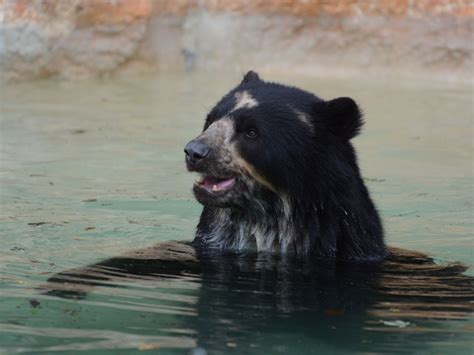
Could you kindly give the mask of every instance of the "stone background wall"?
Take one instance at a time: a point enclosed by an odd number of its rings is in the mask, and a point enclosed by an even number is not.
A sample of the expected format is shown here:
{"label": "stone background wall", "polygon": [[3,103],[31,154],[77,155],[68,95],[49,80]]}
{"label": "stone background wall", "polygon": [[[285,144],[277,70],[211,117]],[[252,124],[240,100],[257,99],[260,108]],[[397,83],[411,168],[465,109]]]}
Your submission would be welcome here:
{"label": "stone background wall", "polygon": [[298,71],[326,75],[360,73],[377,75],[381,73],[397,75],[424,75],[446,79],[469,81],[473,79],[474,59],[474,1],[466,0],[204,0],[0,0],[0,60],[3,77],[7,79],[32,79],[48,77],[77,78],[147,70],[245,70],[249,68]]}

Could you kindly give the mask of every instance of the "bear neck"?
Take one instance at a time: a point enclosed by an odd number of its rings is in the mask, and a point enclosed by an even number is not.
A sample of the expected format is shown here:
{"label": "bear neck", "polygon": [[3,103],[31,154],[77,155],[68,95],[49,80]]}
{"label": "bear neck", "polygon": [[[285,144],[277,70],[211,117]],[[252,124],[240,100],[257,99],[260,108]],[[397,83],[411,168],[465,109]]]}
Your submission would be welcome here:
{"label": "bear neck", "polygon": [[265,252],[303,256],[313,256],[325,258],[340,258],[359,260],[379,260],[385,256],[385,249],[382,226],[377,212],[361,179],[360,184],[355,190],[318,192],[318,196],[308,196],[295,199],[279,197],[275,194],[273,199],[258,199],[245,208],[205,207],[198,225],[195,242],[206,246],[223,250]]}
{"label": "bear neck", "polygon": [[215,247],[223,250],[269,252],[286,252],[289,237],[291,238],[296,234],[292,231],[293,223],[290,215],[291,207],[287,202],[282,200],[281,202],[258,201],[247,208],[239,208],[205,207],[198,226],[197,231],[196,239],[204,243],[208,246]]}

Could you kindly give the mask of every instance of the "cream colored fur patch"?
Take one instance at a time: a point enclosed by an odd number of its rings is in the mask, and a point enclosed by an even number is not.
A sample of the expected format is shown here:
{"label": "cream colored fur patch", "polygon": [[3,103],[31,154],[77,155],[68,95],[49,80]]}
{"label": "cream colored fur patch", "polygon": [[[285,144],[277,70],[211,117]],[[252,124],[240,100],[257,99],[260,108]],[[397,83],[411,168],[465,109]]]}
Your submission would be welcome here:
{"label": "cream colored fur patch", "polygon": [[258,106],[258,102],[253,96],[247,92],[249,91],[244,91],[240,92],[237,92],[235,95],[236,104],[234,108],[230,111],[232,112],[242,108],[250,108]]}

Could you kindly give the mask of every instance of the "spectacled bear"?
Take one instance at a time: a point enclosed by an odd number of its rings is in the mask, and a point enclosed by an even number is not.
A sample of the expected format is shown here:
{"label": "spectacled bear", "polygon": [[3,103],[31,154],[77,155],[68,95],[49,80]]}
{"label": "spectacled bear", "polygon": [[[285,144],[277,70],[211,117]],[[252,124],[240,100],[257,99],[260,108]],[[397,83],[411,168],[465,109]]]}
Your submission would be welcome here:
{"label": "spectacled bear", "polygon": [[201,178],[193,184],[195,198],[204,206],[193,243],[197,246],[223,250],[268,252],[299,257],[333,258],[339,260],[370,261],[381,260],[386,254],[381,220],[361,176],[355,150],[349,141],[359,133],[363,124],[361,111],[352,98],[344,97],[326,101],[306,91],[293,87],[262,80],[257,73],[250,71],[244,77],[241,83],[222,98],[207,116],[202,134],[185,145],[185,156],[187,170],[201,174]]}

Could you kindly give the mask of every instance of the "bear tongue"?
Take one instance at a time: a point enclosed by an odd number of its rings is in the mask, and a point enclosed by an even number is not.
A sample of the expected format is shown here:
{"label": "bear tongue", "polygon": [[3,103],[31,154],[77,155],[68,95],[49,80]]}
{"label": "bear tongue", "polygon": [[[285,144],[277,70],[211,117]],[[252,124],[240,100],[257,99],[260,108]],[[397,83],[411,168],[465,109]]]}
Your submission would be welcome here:
{"label": "bear tongue", "polygon": [[221,179],[214,177],[210,176],[206,176],[202,181],[202,184],[205,188],[216,191],[219,190],[223,190],[228,188],[234,183],[235,179],[236,178]]}

